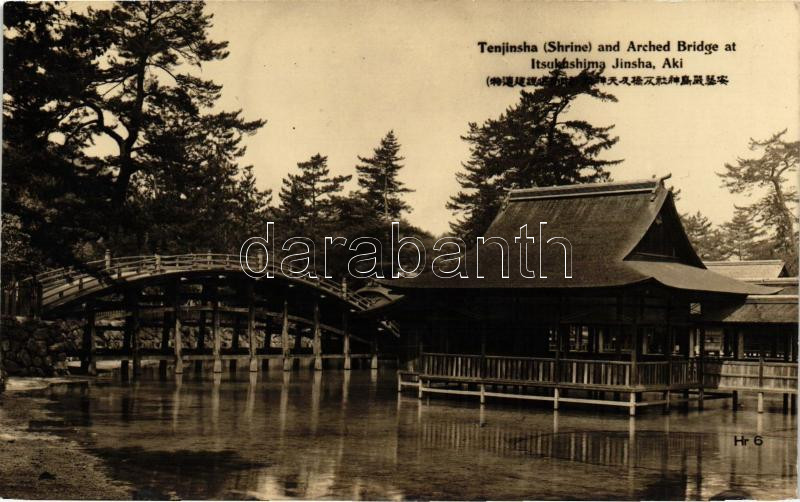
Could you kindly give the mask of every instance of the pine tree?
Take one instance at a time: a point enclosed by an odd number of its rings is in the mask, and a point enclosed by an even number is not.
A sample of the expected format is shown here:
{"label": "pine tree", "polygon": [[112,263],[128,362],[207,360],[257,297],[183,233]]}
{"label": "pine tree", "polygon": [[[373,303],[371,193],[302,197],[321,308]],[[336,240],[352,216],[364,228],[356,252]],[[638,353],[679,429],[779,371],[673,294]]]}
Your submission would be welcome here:
{"label": "pine tree", "polygon": [[398,155],[400,145],[391,129],[381,141],[379,147],[373,150],[373,156],[368,158],[358,156],[358,160],[364,164],[355,166],[358,176],[358,183],[362,191],[362,196],[377,214],[381,214],[384,220],[396,219],[400,217],[401,213],[411,211],[410,206],[401,198],[402,194],[414,191],[406,188],[397,176],[403,165],[399,164],[405,159]]}
{"label": "pine tree", "polygon": [[532,92],[521,91],[520,101],[495,119],[486,120],[483,124],[470,123],[468,133],[461,138],[470,144],[470,159],[462,165],[464,170],[456,175],[462,189],[448,201],[447,207],[455,213],[456,219],[450,228],[465,239],[472,240],[483,233],[499,209],[505,190],[513,186],[521,188],[591,182],[606,181],[611,178],[605,168],[617,164],[621,160],[604,160],[598,157],[617,142],[618,138],[611,136],[613,126],[595,127],[585,121],[566,117],[573,102],[581,96],[615,102],[615,97],[600,90],[597,86],[597,74],[584,71],[576,77],[567,77],[561,69],[551,72],[549,84]]}
{"label": "pine tree", "polygon": [[290,174],[282,180],[282,186],[279,193],[280,204],[278,210],[278,217],[281,223],[280,230],[288,236],[300,236],[304,235],[308,219],[306,195],[297,176]]}
{"label": "pine tree", "polygon": [[108,209],[106,202],[108,175],[98,169],[97,163],[80,152],[73,142],[56,142],[51,139],[60,133],[68,139],[60,124],[62,116],[71,105],[70,99],[76,88],[75,75],[84,73],[91,64],[92,49],[79,50],[63,37],[59,28],[70,21],[62,5],[44,2],[18,2],[3,4],[4,44],[4,72],[2,203],[3,222],[2,271],[4,279],[40,271],[44,267],[79,265],[87,246],[101,239]]}
{"label": "pine tree", "polygon": [[330,176],[330,170],[327,164],[327,156],[322,156],[318,153],[305,162],[297,163],[300,174],[289,174],[283,181],[283,185],[279,194],[280,204],[279,210],[285,231],[294,231],[295,235],[313,238],[317,235],[322,235],[322,228],[332,223],[334,215],[333,196],[343,191],[343,185],[351,179],[352,175],[340,176]]}
{"label": "pine tree", "polygon": [[[253,189],[251,173],[237,165],[244,152],[241,139],[259,130],[263,120],[245,121],[240,113],[214,110],[222,87],[192,74],[205,63],[226,58],[226,43],[209,40],[211,17],[203,12],[203,2],[121,2],[111,6],[70,12],[55,3],[19,3],[4,5],[4,55],[7,66],[4,79],[3,214],[15,230],[8,236],[29,246],[36,271],[46,266],[75,265],[100,256],[109,247],[114,254],[236,249],[245,206],[253,208],[263,205],[266,194]],[[114,149],[110,155],[98,154],[96,142],[110,139]]]}
{"label": "pine tree", "polygon": [[687,214],[681,215],[681,219],[684,229],[698,256],[705,261],[721,260],[727,258],[722,246],[722,237],[719,230],[714,227],[711,221],[699,212],[692,215]]}
{"label": "pine tree", "polygon": [[168,253],[204,252],[210,250],[217,252],[230,252],[238,248],[241,230],[237,229],[237,215],[241,214],[239,201],[248,196],[240,192],[240,181],[247,173],[237,163],[244,153],[238,128],[238,114],[225,112],[196,115],[185,114],[173,111],[158,129],[153,131],[147,143],[142,145],[136,154],[140,169],[132,180],[130,193],[126,200],[125,214],[136,216],[120,228],[123,232],[112,235],[115,250],[119,252]]}
{"label": "pine tree", "polygon": [[272,199],[272,190],[260,190],[256,185],[256,179],[251,166],[247,166],[242,169],[241,178],[237,184],[234,196],[233,221],[233,242],[240,246],[249,236],[266,236],[266,224],[273,216],[270,206]]}
{"label": "pine tree", "polygon": [[[134,191],[148,185],[146,178],[159,177],[158,170],[175,168],[185,161],[181,146],[212,135],[214,143],[205,148],[219,148],[227,151],[208,152],[208,156],[238,157],[243,150],[237,145],[242,136],[252,134],[264,124],[262,120],[245,121],[239,112],[210,112],[221,95],[222,86],[193,74],[193,68],[202,69],[203,64],[227,58],[227,43],[210,40],[211,15],[204,13],[204,2],[153,2],[118,2],[108,9],[88,8],[85,13],[73,13],[63,35],[79,47],[95,47],[92,67],[74,77],[78,85],[62,121],[70,142],[86,148],[102,137],[112,142],[115,154],[94,159],[105,172],[113,173],[110,201],[117,224],[112,235],[113,245],[120,252],[138,252],[148,239],[148,230],[133,224],[147,220],[135,212],[139,195]],[[189,138],[180,138],[180,131],[187,133]]]}
{"label": "pine tree", "polygon": [[760,158],[738,158],[735,164],[725,163],[725,172],[717,173],[723,180],[723,186],[727,187],[731,193],[752,196],[756,190],[762,195],[757,201],[741,208],[748,216],[770,230],[773,244],[779,256],[787,263],[787,267],[791,273],[797,273],[798,247],[797,217],[795,212],[798,204],[798,195],[790,181],[790,176],[796,173],[800,162],[800,141],[787,141],[782,138],[787,131],[783,130],[762,141],[750,139],[749,150],[763,152]]}
{"label": "pine tree", "polygon": [[[347,196],[332,196],[332,206],[334,211],[333,220],[335,235],[345,237],[349,243],[357,238],[364,237],[376,239],[381,242],[382,252],[378,265],[382,275],[386,277],[391,277],[392,270],[391,241],[391,225],[382,218],[376,218],[374,207],[365,200],[360,192],[350,192]],[[348,262],[353,253],[342,246],[334,246],[329,250],[326,259],[329,268],[337,278],[346,275]],[[426,231],[414,226],[409,222],[401,217],[399,221],[402,236],[412,236],[420,239],[428,250],[432,249],[435,241],[434,237]],[[407,247],[400,250],[400,260],[409,269],[416,265],[416,254],[413,248]],[[360,281],[353,281],[353,285],[359,285]],[[353,277],[349,277],[347,281],[352,281]]]}
{"label": "pine tree", "polygon": [[723,251],[727,258],[734,258],[738,260],[772,259],[771,244],[765,239],[766,231],[754,225],[748,211],[741,208],[736,208],[733,218],[729,221],[722,224],[720,230]]}

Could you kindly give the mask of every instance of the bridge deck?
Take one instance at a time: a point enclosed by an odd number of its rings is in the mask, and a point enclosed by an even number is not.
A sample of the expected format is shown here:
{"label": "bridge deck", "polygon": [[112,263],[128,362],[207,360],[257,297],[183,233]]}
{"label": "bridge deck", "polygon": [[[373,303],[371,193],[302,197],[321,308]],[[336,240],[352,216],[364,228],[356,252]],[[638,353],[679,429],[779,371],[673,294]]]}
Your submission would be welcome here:
{"label": "bridge deck", "polygon": [[[121,360],[125,375],[132,361],[135,376],[142,360],[174,361],[175,372],[181,372],[184,361],[213,360],[215,371],[221,371],[222,360],[249,359],[251,371],[258,371],[258,361],[279,358],[289,361],[298,358],[313,358],[315,369],[322,369],[322,360],[343,359],[347,369],[352,359],[370,358],[373,366],[377,365],[379,332],[400,336],[395,325],[381,319],[366,319],[349,325],[349,313],[357,313],[372,307],[372,300],[348,290],[346,285],[286,267],[279,261],[258,254],[248,268],[262,272],[266,277],[260,280],[247,273],[238,255],[208,253],[167,256],[136,256],[112,258],[91,262],[80,268],[65,268],[46,272],[3,289],[3,310],[5,314],[59,317],[78,316],[87,320],[80,355],[87,372],[94,373],[97,360]],[[101,351],[96,346],[98,332],[120,331],[123,335],[123,351]],[[140,329],[162,328],[157,351],[140,346]],[[281,326],[281,347],[276,350],[268,346],[273,335],[270,325],[277,321]],[[222,338],[224,329],[234,329],[235,348],[223,348]],[[323,332],[327,340],[343,344],[333,353],[323,353]],[[197,347],[188,347],[182,337],[198,333]],[[351,353],[351,340],[364,345],[369,352]],[[311,354],[304,354],[300,345],[304,337],[311,340]],[[125,319],[117,326],[104,322],[113,318]],[[244,336],[246,348],[238,349],[239,336]]]}

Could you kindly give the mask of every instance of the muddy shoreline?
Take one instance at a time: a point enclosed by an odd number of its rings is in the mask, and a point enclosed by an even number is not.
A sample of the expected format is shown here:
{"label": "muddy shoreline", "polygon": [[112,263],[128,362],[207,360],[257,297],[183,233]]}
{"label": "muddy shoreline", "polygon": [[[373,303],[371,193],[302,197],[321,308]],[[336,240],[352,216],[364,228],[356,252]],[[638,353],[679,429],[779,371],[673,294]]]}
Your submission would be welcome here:
{"label": "muddy shoreline", "polygon": [[17,379],[11,379],[7,391],[0,395],[0,466],[0,498],[27,499],[132,499],[134,491],[131,486],[113,479],[102,460],[88,452],[76,442],[55,434],[35,430],[30,426],[31,422],[52,420],[51,414],[46,410],[47,398],[37,395],[37,390],[53,383],[59,383],[56,379]]}

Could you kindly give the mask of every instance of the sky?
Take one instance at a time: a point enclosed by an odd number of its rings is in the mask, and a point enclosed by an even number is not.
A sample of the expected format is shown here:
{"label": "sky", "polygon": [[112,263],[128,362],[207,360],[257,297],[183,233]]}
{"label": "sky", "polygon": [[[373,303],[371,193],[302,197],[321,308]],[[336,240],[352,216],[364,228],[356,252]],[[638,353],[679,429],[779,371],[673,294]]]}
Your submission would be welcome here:
{"label": "sky", "polygon": [[[709,87],[607,87],[620,101],[611,104],[581,98],[569,111],[571,117],[588,120],[595,125],[613,125],[620,140],[607,157],[625,160],[610,171],[617,182],[672,174],[671,184],[681,190],[680,212],[701,211],[717,224],[731,218],[734,203],[743,204],[746,199],[728,194],[716,175],[726,163],[748,155],[748,138],[761,139],[787,127],[791,138],[798,138],[799,30],[797,7],[790,3],[666,3],[405,1],[401,2],[210,2],[207,6],[213,17],[212,39],[229,41],[229,58],[203,66],[202,75],[224,85],[221,109],[243,109],[247,118],[263,118],[269,122],[257,135],[247,138],[245,163],[253,164],[260,187],[274,189],[275,201],[282,178],[300,162],[319,152],[327,156],[333,174],[353,174],[358,155],[369,156],[387,131],[394,130],[406,161],[399,178],[415,191],[406,197],[413,208],[409,221],[436,234],[447,233],[452,214],[444,207],[449,197],[458,191],[455,174],[469,155],[468,145],[461,138],[469,123],[494,118],[518,100],[519,89],[486,87],[487,75],[544,75],[546,71],[530,69],[530,58],[549,60],[556,55],[542,52],[545,41],[591,43],[595,52],[576,56],[612,62],[615,57],[651,59],[659,68],[665,56],[684,57],[684,70],[606,70],[606,75],[721,74],[729,76],[730,85]],[[597,54],[597,43],[664,42],[670,40],[672,53]],[[478,41],[538,44],[538,54],[480,54]],[[675,51],[678,40],[718,43],[721,51],[710,55]],[[735,41],[736,52],[723,52],[722,45]]]}

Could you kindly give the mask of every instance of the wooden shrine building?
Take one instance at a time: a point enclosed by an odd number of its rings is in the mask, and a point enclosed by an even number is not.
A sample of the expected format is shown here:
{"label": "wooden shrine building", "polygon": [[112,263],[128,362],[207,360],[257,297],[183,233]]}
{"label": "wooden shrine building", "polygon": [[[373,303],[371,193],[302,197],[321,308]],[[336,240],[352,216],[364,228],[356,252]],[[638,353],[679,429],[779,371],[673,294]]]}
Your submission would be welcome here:
{"label": "wooden shrine building", "polygon": [[[442,278],[428,270],[416,277],[383,281],[393,292],[404,296],[373,308],[371,314],[396,320],[405,340],[407,369],[400,372],[399,388],[416,387],[419,394],[442,393],[495,397],[553,401],[556,410],[561,402],[628,407],[632,415],[641,406],[664,405],[714,392],[757,391],[761,409],[764,392],[797,393],[797,297],[788,302],[779,287],[741,281],[708,269],[696,255],[681,225],[672,194],[659,179],[633,182],[590,184],[511,190],[479,246],[463,255],[464,277]],[[707,333],[734,319],[723,315],[747,316],[747,327],[726,338],[727,350],[707,346]],[[754,353],[748,350],[757,336],[782,349],[747,361]],[[526,248],[520,229],[524,226],[534,238]],[[499,236],[508,243],[505,256],[501,245],[490,245]]]}

